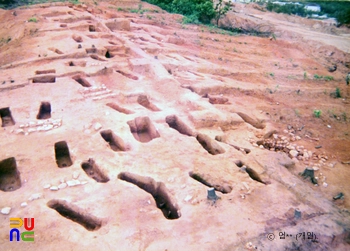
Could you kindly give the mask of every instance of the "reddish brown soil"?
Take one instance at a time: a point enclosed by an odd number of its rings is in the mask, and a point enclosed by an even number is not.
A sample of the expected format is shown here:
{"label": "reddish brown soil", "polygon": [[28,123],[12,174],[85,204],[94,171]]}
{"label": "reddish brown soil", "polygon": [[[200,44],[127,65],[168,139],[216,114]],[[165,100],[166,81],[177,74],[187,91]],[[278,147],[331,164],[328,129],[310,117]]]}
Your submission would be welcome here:
{"label": "reddish brown soil", "polygon": [[[345,28],[337,28],[318,21],[265,12],[253,5],[237,5],[222,23],[230,21],[245,27],[265,26],[276,35],[277,39],[243,35],[230,35],[204,25],[183,25],[181,15],[169,14],[154,6],[142,2],[143,14],[127,11],[139,8],[140,1],[108,1],[83,5],[59,3],[17,8],[15,17],[11,11],[0,10],[0,74],[0,109],[9,107],[15,124],[0,128],[0,161],[15,156],[22,186],[16,190],[0,191],[0,208],[11,207],[10,215],[0,215],[0,246],[7,250],[246,250],[349,250],[350,162],[350,90],[345,81],[350,61],[350,31]],[[256,147],[255,143],[272,130],[288,139],[296,139],[292,144],[313,152],[310,158],[291,159],[288,154]],[[9,242],[9,220],[14,217],[35,217],[34,242]],[[29,130],[32,121],[36,123],[40,105],[43,101],[51,103],[51,119],[47,130]],[[65,140],[69,148],[72,165],[62,168],[57,167],[54,144]],[[217,190],[220,199],[214,203],[207,199],[207,186],[190,177],[189,172],[196,173]],[[234,163],[239,160],[254,169],[268,185],[254,181]],[[315,167],[318,187],[299,176],[307,167]],[[187,134],[173,129],[166,121],[168,115],[176,115]],[[79,180],[83,184],[52,191],[44,185],[57,186],[71,180]],[[315,232],[317,240],[297,240],[296,235],[302,232]],[[61,216],[54,208],[65,208],[68,218],[82,218],[83,223],[79,224]],[[145,176],[133,184],[119,177],[127,172],[132,173],[131,178]],[[332,76],[332,81],[313,79],[316,74],[320,76]],[[1,183],[9,182],[5,171],[0,170]],[[205,143],[197,141],[198,133],[207,135]],[[280,231],[293,235],[284,240],[279,238]],[[331,97],[336,88],[340,88],[341,98]],[[340,191],[345,195],[341,200],[332,200]],[[294,217],[295,209],[301,210],[301,220]],[[314,116],[314,110],[322,110],[319,118]],[[111,130],[106,137],[101,136],[102,130]],[[248,154],[231,146],[251,150]],[[333,72],[328,71],[335,63],[338,69]],[[27,22],[33,15],[39,22]],[[272,242],[266,237],[274,233],[275,238]],[[39,192],[38,200],[28,199]],[[20,207],[23,202],[29,203],[26,207]]]}

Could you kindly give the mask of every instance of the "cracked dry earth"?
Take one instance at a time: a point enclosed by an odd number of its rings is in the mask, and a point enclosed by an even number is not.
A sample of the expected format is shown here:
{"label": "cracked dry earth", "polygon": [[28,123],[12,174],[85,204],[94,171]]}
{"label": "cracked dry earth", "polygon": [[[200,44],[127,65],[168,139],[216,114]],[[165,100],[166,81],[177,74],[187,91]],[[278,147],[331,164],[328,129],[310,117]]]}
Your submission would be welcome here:
{"label": "cracked dry earth", "polygon": [[[341,114],[350,117],[348,95],[344,79],[349,54],[329,45],[279,38],[275,41],[266,38],[212,34],[206,26],[187,25],[182,30],[179,15],[150,12],[150,16],[115,11],[119,4],[102,2],[98,6],[61,4],[39,5],[18,9],[16,18],[8,11],[0,10],[2,23],[1,36],[11,36],[12,40],[0,47],[1,82],[0,89],[2,127],[0,134],[0,208],[11,207],[9,214],[0,214],[0,245],[2,250],[292,250],[348,250],[350,241],[349,206],[349,125]],[[9,242],[9,220],[14,217],[35,218],[34,242]],[[338,63],[338,70],[332,74],[334,81],[310,80],[314,74],[328,75],[327,66]],[[317,177],[318,187],[298,174],[311,167]],[[207,199],[208,188],[213,186],[220,199],[213,201]],[[343,99],[334,99],[328,95],[338,86],[343,94]],[[266,185],[250,178],[245,169],[254,171]],[[137,8],[137,2],[118,2],[123,7]],[[316,237],[303,239],[298,233],[312,232]],[[321,118],[312,117],[314,108],[323,110]],[[25,22],[34,14],[38,17],[38,23]],[[340,191],[345,195],[342,199],[332,200]],[[280,231],[292,235],[280,240]],[[160,10],[153,6],[142,3],[144,8]],[[306,71],[310,79],[302,77]]]}

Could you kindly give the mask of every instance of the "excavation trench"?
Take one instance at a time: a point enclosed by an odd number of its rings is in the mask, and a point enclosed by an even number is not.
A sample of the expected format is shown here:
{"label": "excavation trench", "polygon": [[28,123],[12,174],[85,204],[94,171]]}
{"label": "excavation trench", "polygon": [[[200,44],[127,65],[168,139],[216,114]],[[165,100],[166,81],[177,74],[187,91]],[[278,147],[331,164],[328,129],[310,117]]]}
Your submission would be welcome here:
{"label": "excavation trench", "polygon": [[180,133],[189,136],[195,136],[195,134],[192,129],[188,126],[181,120],[175,115],[170,115],[166,117],[166,122],[169,126],[170,127],[176,130]]}
{"label": "excavation trench", "polygon": [[1,108],[0,110],[0,114],[2,122],[2,127],[12,126],[15,125],[15,122],[13,118],[9,107],[4,107],[6,108]]}
{"label": "excavation trench", "polygon": [[189,174],[190,177],[203,184],[209,187],[211,187],[215,189],[217,191],[224,193],[229,193],[232,191],[232,187],[228,184],[227,183],[219,184],[219,182],[215,179],[210,176],[211,175],[201,174],[196,172],[190,171]]}
{"label": "excavation trench", "polygon": [[136,117],[135,119],[127,122],[130,128],[130,130],[136,140],[140,141],[138,142],[146,143],[156,138],[160,137],[160,136],[157,130],[149,118],[150,117]]}
{"label": "excavation trench", "polygon": [[89,158],[88,161],[83,162],[81,165],[82,168],[89,177],[100,183],[106,183],[110,180],[107,175],[103,172],[95,162],[93,158]]}
{"label": "excavation trench", "polygon": [[61,200],[50,200],[47,204],[47,206],[57,211],[60,215],[81,225],[85,228],[90,231],[95,231],[99,229],[102,225],[102,220],[92,215],[88,214],[77,207],[69,204],[65,201]]}
{"label": "excavation trench", "polygon": [[34,82],[32,83],[55,83],[56,81],[56,77],[52,75],[48,75],[44,76],[41,76],[33,77],[32,81]]}
{"label": "excavation trench", "polygon": [[122,107],[115,103],[111,102],[112,103],[107,103],[106,105],[115,110],[121,113],[128,114],[133,114],[134,112],[128,109]]}
{"label": "excavation trench", "polygon": [[55,155],[57,166],[61,168],[68,167],[72,165],[73,163],[71,159],[69,149],[66,141],[58,141],[60,142],[56,142],[54,146],[55,151]]}
{"label": "excavation trench", "polygon": [[137,101],[139,104],[152,111],[162,111],[159,108],[149,101],[148,97],[145,95],[139,95]]}
{"label": "excavation trench", "polygon": [[40,108],[39,109],[39,113],[37,115],[37,119],[47,119],[51,118],[51,106],[50,102],[41,102]]}
{"label": "excavation trench", "polygon": [[126,151],[127,149],[127,148],[123,140],[112,132],[111,130],[104,130],[100,132],[101,136],[110,146],[113,151]]}
{"label": "excavation trench", "polygon": [[84,87],[91,87],[91,84],[85,79],[80,76],[74,76],[73,79],[77,82]]}
{"label": "excavation trench", "polygon": [[13,191],[19,189],[21,186],[20,173],[17,168],[16,159],[13,157],[11,157],[0,161],[0,190],[6,192]]}
{"label": "excavation trench", "polygon": [[208,136],[204,134],[198,134],[196,138],[197,140],[207,152],[213,155],[215,155],[225,153],[225,150],[214,140],[213,140]]}
{"label": "excavation trench", "polygon": [[156,182],[153,178],[142,176],[135,174],[127,172],[123,172],[118,175],[119,179],[129,182],[137,186],[147,192],[151,194],[155,201],[157,206],[162,212],[165,218],[169,219],[169,220],[173,219],[177,219],[181,217],[181,213],[179,208],[176,202],[174,197],[172,195],[168,190],[163,182]]}
{"label": "excavation trench", "polygon": [[130,79],[134,80],[138,80],[138,77],[129,73],[119,70],[116,70],[116,72]]}

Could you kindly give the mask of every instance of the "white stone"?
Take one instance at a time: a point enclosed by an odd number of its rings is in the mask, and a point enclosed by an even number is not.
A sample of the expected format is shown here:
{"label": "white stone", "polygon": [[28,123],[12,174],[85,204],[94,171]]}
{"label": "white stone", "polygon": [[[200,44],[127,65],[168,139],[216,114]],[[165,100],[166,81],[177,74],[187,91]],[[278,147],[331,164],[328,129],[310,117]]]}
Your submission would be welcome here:
{"label": "white stone", "polygon": [[297,157],[298,155],[298,151],[294,150],[292,150],[288,153],[293,157]]}
{"label": "white stone", "polygon": [[56,186],[51,186],[50,189],[52,191],[56,191],[60,189]]}
{"label": "white stone", "polygon": [[25,207],[29,204],[26,202],[22,202],[20,206],[23,207]]}
{"label": "white stone", "polygon": [[255,143],[251,144],[255,147],[257,147],[259,146]]}
{"label": "white stone", "polygon": [[42,187],[45,189],[47,189],[51,187],[51,185],[50,184],[46,184]]}
{"label": "white stone", "polygon": [[323,182],[323,187],[327,187],[329,185],[325,182]]}
{"label": "white stone", "polygon": [[29,122],[29,126],[31,127],[35,127],[36,125],[36,123],[34,122]]}
{"label": "white stone", "polygon": [[67,187],[67,184],[66,183],[62,183],[59,185],[58,186],[59,189],[63,189]]}
{"label": "white stone", "polygon": [[95,131],[97,131],[101,129],[102,127],[102,125],[101,124],[97,122],[94,126]]}
{"label": "white stone", "polygon": [[79,172],[76,171],[72,173],[74,174],[72,175],[73,179],[77,179],[79,176],[80,175]]}
{"label": "white stone", "polygon": [[193,197],[194,196],[188,195],[184,198],[185,203],[186,202],[189,202]]}
{"label": "white stone", "polygon": [[39,199],[43,196],[42,195],[41,193],[35,193],[37,194],[32,194],[30,198],[27,200],[31,201]]}
{"label": "white stone", "polygon": [[297,139],[295,140],[300,140],[302,138],[299,136],[294,137]]}
{"label": "white stone", "polygon": [[85,180],[79,182],[81,183],[79,184],[84,185],[88,183],[89,182]]}
{"label": "white stone", "polygon": [[289,144],[286,148],[290,150],[295,150],[295,147],[294,147],[290,145]]}
{"label": "white stone", "polygon": [[16,134],[24,133],[23,134],[26,132],[22,129],[18,129],[14,132],[16,132]]}
{"label": "white stone", "polygon": [[11,207],[5,207],[1,209],[1,213],[5,215],[8,215],[10,213],[11,209]]}
{"label": "white stone", "polygon": [[29,128],[28,131],[28,133],[36,132],[37,131],[36,128]]}
{"label": "white stone", "polygon": [[80,181],[78,180],[70,180],[66,182],[69,187],[72,187],[80,184]]}
{"label": "white stone", "polygon": [[51,124],[44,126],[44,130],[47,131],[51,130],[52,128],[53,130],[53,125]]}
{"label": "white stone", "polygon": [[262,145],[259,146],[260,149],[264,149],[264,146]]}

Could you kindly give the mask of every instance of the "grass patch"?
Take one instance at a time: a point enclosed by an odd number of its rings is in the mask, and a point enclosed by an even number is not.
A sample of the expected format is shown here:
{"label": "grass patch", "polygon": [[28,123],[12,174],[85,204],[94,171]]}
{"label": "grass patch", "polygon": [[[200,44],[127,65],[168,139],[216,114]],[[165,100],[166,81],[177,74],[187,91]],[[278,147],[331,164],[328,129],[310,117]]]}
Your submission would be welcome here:
{"label": "grass patch", "polygon": [[340,88],[337,87],[335,91],[330,93],[330,96],[334,98],[341,98],[342,97],[341,93]]}
{"label": "grass patch", "polygon": [[316,74],[314,76],[314,80],[320,80],[331,81],[335,79],[331,76],[324,76]]}
{"label": "grass patch", "polygon": [[316,108],[313,112],[313,116],[317,118],[320,118],[321,116],[322,111],[317,109]]}
{"label": "grass patch", "polygon": [[38,21],[36,17],[32,17],[28,19],[28,22],[33,22],[37,23]]}

